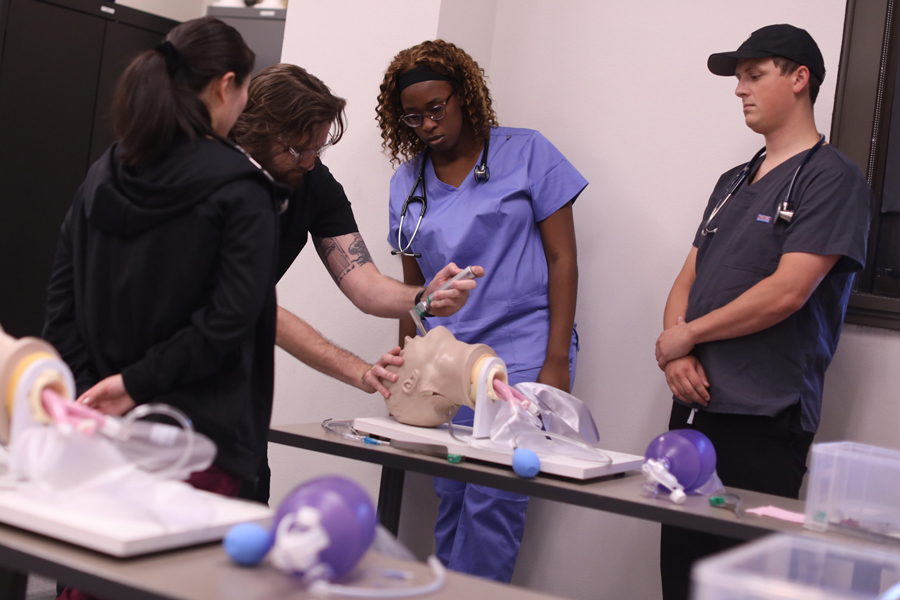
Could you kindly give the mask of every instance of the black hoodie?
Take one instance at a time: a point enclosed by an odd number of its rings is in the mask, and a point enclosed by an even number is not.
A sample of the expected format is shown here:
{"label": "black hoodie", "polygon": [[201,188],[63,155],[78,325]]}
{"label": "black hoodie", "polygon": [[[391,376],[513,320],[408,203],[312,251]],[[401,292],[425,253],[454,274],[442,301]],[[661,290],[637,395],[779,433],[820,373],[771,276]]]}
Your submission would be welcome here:
{"label": "black hoodie", "polygon": [[122,372],[126,390],[136,403],[163,402],[181,409],[192,419],[197,430],[209,436],[218,446],[216,465],[251,482],[265,450],[272,405],[276,308],[275,288],[278,241],[278,208],[289,190],[275,183],[237,148],[202,138],[177,144],[159,160],[139,167],[127,167],[117,160],[115,144],[91,168],[63,223],[49,287],[44,338],[55,346],[74,373],[79,394],[106,377]]}

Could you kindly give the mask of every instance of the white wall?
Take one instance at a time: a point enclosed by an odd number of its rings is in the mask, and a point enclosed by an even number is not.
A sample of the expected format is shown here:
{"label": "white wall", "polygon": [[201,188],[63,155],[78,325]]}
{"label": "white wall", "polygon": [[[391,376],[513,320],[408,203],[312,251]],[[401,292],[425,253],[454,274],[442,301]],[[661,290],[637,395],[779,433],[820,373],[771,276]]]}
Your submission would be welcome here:
{"label": "white wall", "polygon": [[898,392],[897,367],[900,363],[900,332],[857,326],[846,326],[833,363],[826,376],[826,388],[822,422],[816,441],[831,441],[849,439],[884,447],[900,449],[900,437],[897,432],[900,421],[900,407],[897,402]]}
{"label": "white wall", "polygon": [[[323,80],[335,93],[348,99],[347,112],[350,127],[339,145],[329,151],[324,160],[346,192],[353,205],[357,223],[378,268],[395,278],[402,278],[399,259],[391,256],[387,238],[387,185],[393,171],[387,158],[381,154],[381,138],[374,119],[376,99],[384,71],[397,51],[437,34],[440,0],[385,0],[375,3],[364,0],[292,0],[288,10],[282,60],[300,65]],[[397,322],[365,316],[343,296],[321,264],[311,242],[278,286],[279,302],[321,331],[325,336],[372,362],[397,342]],[[321,421],[329,416],[338,419],[387,414],[380,396],[368,395],[323,376],[278,350],[276,361],[276,396],[273,424]],[[273,502],[277,502],[292,486],[318,473],[341,472],[362,482],[376,498],[381,468],[361,463],[270,445],[270,461],[273,471]]]}
{"label": "white wall", "polygon": [[[711,52],[734,49],[757,27],[774,22],[796,23],[808,29],[818,42],[832,71],[826,80],[817,108],[819,130],[829,130],[844,8],[841,0],[809,2],[756,1],[751,14],[742,3],[713,0],[673,3],[637,1],[631,3],[543,2],[500,2],[490,73],[502,123],[538,128],[564,152],[592,183],[575,205],[580,273],[578,320],[582,343],[575,394],[589,402],[600,424],[602,443],[610,448],[642,454],[649,440],[666,428],[671,395],[652,358],[667,292],[685,257],[713,184],[721,172],[749,158],[764,142],[744,126],[739,101],[733,94],[735,80],[710,75],[705,62]],[[530,510],[522,556],[513,581],[575,598],[659,598],[658,561],[658,525],[535,500]]]}
{"label": "white wall", "polygon": [[[283,59],[309,68],[349,101],[350,131],[325,159],[350,196],[364,237],[380,270],[397,277],[401,271],[386,242],[389,161],[382,155],[374,114],[375,98],[384,68],[397,50],[439,35],[468,49],[487,71],[501,124],[540,129],[591,182],[575,205],[581,279],[577,317],[582,344],[574,393],[590,404],[600,426],[602,443],[612,449],[642,454],[647,442],[666,428],[671,397],[652,357],[666,295],[685,257],[712,186],[721,172],[748,159],[764,142],[744,126],[733,79],[711,76],[705,66],[709,53],[735,49],[752,30],[769,23],[788,22],[807,28],[823,50],[828,71],[817,105],[818,130],[829,132],[844,13],[843,0],[759,0],[751,5],[733,0],[599,2],[522,0],[334,1],[327,3],[294,0],[289,7]],[[533,499],[515,583],[574,598],[658,598],[658,525]],[[893,398],[893,375],[900,360],[900,338],[896,333],[848,326],[827,379],[825,407],[819,440],[850,439],[900,448],[895,429],[900,410]],[[282,302],[334,340],[372,360],[396,342],[396,324],[362,315],[338,292],[311,249],[306,251],[278,288]],[[275,423],[305,422],[385,413],[380,400],[331,381],[278,354]],[[318,472],[339,471],[357,478],[377,494],[378,468],[311,453],[272,447],[276,502],[291,485]],[[434,501],[428,479],[408,474],[400,536],[420,554],[430,552]]]}

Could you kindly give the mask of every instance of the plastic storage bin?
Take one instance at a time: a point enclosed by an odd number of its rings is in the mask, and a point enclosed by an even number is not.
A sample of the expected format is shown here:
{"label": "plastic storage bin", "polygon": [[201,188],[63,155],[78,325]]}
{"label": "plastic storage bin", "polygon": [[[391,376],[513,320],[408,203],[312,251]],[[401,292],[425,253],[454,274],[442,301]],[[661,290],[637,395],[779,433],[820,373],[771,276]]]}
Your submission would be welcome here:
{"label": "plastic storage bin", "polygon": [[692,600],[895,600],[900,598],[900,550],[889,547],[854,546],[782,534],[774,535],[698,562],[692,572]]}
{"label": "plastic storage bin", "polygon": [[900,451],[892,450],[850,442],[817,444],[813,446],[806,507],[805,527],[819,531],[830,529],[862,534],[872,537],[886,537],[900,540]]}

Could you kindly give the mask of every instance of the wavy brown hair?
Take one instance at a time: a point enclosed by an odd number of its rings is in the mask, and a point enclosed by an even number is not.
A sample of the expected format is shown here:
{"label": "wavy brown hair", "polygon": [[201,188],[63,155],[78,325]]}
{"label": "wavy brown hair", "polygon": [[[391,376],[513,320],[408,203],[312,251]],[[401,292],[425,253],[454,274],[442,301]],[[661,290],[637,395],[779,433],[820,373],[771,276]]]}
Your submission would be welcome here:
{"label": "wavy brown hair", "polygon": [[333,94],[322,81],[299,66],[282,63],[264,69],[250,81],[247,106],[238,119],[230,135],[235,141],[257,159],[270,153],[273,141],[283,144],[291,144],[305,136],[312,136],[318,127],[328,124],[333,127],[328,143],[335,144],[340,140],[346,128],[345,106],[346,100]]}
{"label": "wavy brown hair", "polygon": [[464,119],[468,122],[476,136],[486,141],[489,135],[490,127],[498,125],[496,114],[493,110],[491,96],[485,80],[484,71],[471,56],[454,44],[440,40],[426,41],[398,53],[392,61],[385,74],[378,97],[377,118],[381,131],[383,151],[390,156],[392,163],[400,163],[410,160],[426,148],[413,129],[403,124],[400,117],[404,114],[397,85],[400,75],[423,64],[436,72],[451,78],[457,85],[455,93],[459,100]]}

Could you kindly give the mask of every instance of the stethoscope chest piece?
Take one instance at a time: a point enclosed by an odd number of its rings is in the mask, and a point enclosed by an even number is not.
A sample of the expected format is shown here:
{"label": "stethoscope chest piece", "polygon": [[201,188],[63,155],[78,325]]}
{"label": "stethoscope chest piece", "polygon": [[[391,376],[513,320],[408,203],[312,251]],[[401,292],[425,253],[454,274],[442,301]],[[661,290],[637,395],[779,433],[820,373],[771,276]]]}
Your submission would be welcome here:
{"label": "stethoscope chest piece", "polygon": [[489,134],[485,142],[481,158],[479,162],[474,169],[474,180],[478,183],[485,183],[489,181],[491,176],[490,169],[487,165],[487,160],[490,140],[490,136]]}
{"label": "stethoscope chest piece", "polygon": [[474,178],[477,183],[484,183],[490,180],[490,171],[489,167],[485,164],[480,164],[475,166],[474,173]]}
{"label": "stethoscope chest piece", "polygon": [[783,201],[780,205],[777,211],[776,216],[776,220],[783,220],[790,225],[794,215],[794,211],[789,209],[789,205],[787,201]]}
{"label": "stethoscope chest piece", "polygon": [[[776,205],[776,212],[774,224],[783,219],[788,225],[792,222],[795,212],[792,207],[791,202],[794,186],[802,169],[825,142],[825,136],[821,135],[819,141],[807,151],[793,175],[784,200]],[[723,199],[716,204],[701,232],[704,237],[711,233],[715,233],[718,229],[709,227],[713,220],[736,191],[752,172],[753,168],[760,158],[765,155],[766,149],[762,148],[753,158],[738,174],[726,188]]]}

